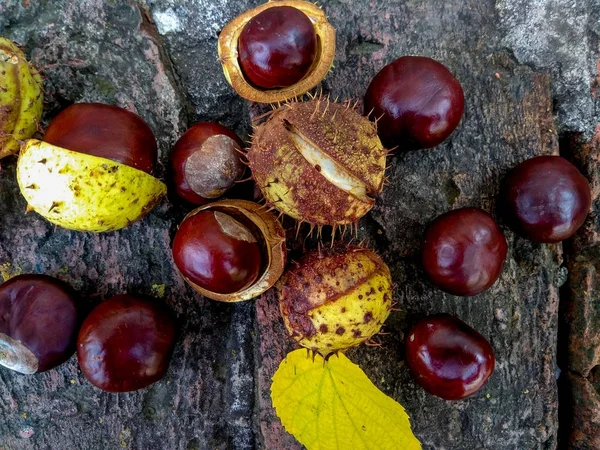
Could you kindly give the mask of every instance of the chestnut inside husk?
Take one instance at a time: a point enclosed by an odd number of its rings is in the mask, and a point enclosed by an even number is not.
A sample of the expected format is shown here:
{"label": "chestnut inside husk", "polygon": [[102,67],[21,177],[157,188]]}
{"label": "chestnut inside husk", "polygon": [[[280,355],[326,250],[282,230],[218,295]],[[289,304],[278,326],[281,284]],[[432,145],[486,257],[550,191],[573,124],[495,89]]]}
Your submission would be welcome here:
{"label": "chestnut inside husk", "polygon": [[242,200],[223,200],[198,207],[188,214],[184,220],[204,211],[213,211],[220,212],[232,218],[250,230],[259,245],[261,254],[261,266],[256,279],[250,286],[245,287],[238,291],[230,293],[221,293],[210,291],[195,283],[182,273],[183,277],[188,284],[201,294],[211,299],[226,302],[236,302],[248,300],[258,296],[273,286],[282,274],[285,266],[286,258],[285,233],[277,218],[262,206],[253,202]]}
{"label": "chestnut inside husk", "polygon": [[[300,96],[316,86],[327,74],[332,66],[335,53],[335,30],[328,22],[324,12],[315,4],[299,0],[282,0],[264,4],[243,13],[227,24],[220,33],[218,43],[218,54],[223,67],[224,74],[228,82],[239,95],[249,100],[264,103],[279,103]],[[286,6],[296,8],[306,15],[311,21],[315,29],[317,41],[316,53],[313,62],[306,75],[297,82],[289,86],[271,89],[260,88],[251,82],[245,75],[240,65],[238,48],[240,36],[246,24],[254,17],[269,8]]]}
{"label": "chestnut inside husk", "polygon": [[21,192],[28,204],[28,211],[35,211],[54,224],[73,230],[97,232],[112,231],[125,227],[144,216],[155,206],[166,193],[166,186],[151,174],[157,159],[156,141],[151,129],[140,117],[119,107],[94,103],[74,104],[61,112],[50,124],[44,141],[30,139],[23,144],[17,166],[17,179]]}

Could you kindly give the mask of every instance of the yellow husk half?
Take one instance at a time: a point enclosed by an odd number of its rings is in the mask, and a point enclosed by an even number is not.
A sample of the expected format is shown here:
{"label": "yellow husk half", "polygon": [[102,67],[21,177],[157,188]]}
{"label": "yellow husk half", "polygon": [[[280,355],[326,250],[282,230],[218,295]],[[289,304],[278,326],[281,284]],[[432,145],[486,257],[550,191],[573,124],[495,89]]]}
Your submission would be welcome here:
{"label": "yellow husk half", "polygon": [[127,226],[149,212],[166,193],[166,186],[161,182],[147,173],[126,165],[107,159],[68,150],[37,140],[31,139],[24,144],[17,164],[17,178],[21,192],[27,201],[30,208],[57,225],[73,230],[99,232],[116,230]]}

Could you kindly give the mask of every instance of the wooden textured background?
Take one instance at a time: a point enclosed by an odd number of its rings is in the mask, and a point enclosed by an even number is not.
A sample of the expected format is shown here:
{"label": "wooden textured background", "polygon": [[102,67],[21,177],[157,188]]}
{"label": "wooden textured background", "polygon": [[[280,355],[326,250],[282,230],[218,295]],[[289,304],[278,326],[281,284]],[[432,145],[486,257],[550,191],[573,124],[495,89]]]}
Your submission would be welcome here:
{"label": "wooden textured background", "polygon": [[[391,156],[390,181],[371,213],[359,222],[359,235],[380,253],[392,270],[399,310],[389,317],[381,348],[364,347],[348,352],[380,389],[405,405],[424,449],[548,449],[561,448],[600,449],[600,313],[598,309],[599,225],[596,212],[600,190],[600,75],[600,4],[595,0],[418,0],[395,1],[329,0],[321,3],[337,31],[336,63],[320,89],[333,97],[361,99],[371,78],[382,66],[405,53],[431,56],[446,64],[462,83],[466,98],[465,116],[450,140],[434,149]],[[14,180],[15,160],[3,160],[0,177],[0,272],[4,278],[17,273],[39,272],[54,275],[74,285],[88,308],[112,294],[125,292],[149,294],[162,299],[176,311],[182,332],[166,379],[134,394],[106,394],[87,384],[74,358],[55,371],[28,377],[0,369],[0,449],[294,449],[301,448],[276,419],[269,398],[270,379],[281,359],[294,347],[284,330],[273,291],[244,304],[219,304],[195,294],[176,273],[170,254],[170,240],[189,207],[170,197],[146,218],[124,230],[97,235],[54,228],[35,214],[24,215],[25,205]],[[5,0],[0,3],[0,33],[19,42],[45,77],[46,101],[44,125],[63,108],[75,102],[96,101],[120,105],[138,113],[151,125],[159,141],[163,177],[172,145],[188,126],[199,120],[220,121],[247,137],[251,119],[261,109],[238,98],[224,80],[216,53],[217,35],[227,21],[261,2],[246,0]],[[495,197],[501,177],[515,164],[534,155],[552,153],[568,157],[591,179],[595,201],[592,213],[576,239],[563,245],[534,245],[505,229],[510,251],[501,278],[489,291],[470,299],[442,294],[426,282],[418,263],[418,242],[426,224],[438,214],[462,206],[481,206],[495,215]],[[404,362],[402,340],[410,325],[425,313],[453,312],[488,337],[496,351],[497,369],[484,390],[462,402],[446,402],[427,394],[412,382]],[[233,195],[252,197],[252,185],[243,185]]]}

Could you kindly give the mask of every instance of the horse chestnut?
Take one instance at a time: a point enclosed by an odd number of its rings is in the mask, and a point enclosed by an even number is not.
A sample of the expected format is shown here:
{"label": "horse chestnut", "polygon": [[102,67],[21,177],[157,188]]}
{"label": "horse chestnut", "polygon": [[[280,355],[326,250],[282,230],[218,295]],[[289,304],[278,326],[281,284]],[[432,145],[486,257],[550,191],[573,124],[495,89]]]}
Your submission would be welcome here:
{"label": "horse chestnut", "polygon": [[245,24],[239,37],[238,49],[240,66],[244,74],[254,85],[268,89],[293,85],[302,79],[307,73],[314,61],[317,50],[317,39],[315,30],[311,21],[303,12],[290,6],[277,6],[260,12]]}
{"label": "horse chestnut", "polygon": [[324,356],[337,351],[343,351],[356,346],[369,339],[379,331],[390,313],[392,305],[392,281],[389,269],[379,256],[369,249],[356,247],[341,247],[328,250],[321,250],[308,253],[288,270],[279,284],[279,304],[284,323],[291,337],[299,344]]}
{"label": "horse chestnut", "polygon": [[115,230],[125,227],[147,214],[166,193],[166,186],[150,174],[154,168],[157,156],[156,141],[152,132],[140,117],[121,108],[94,103],[72,105],[57,116],[49,126],[43,141],[29,139],[22,147],[17,167],[17,178],[21,192],[27,201],[29,210],[35,211],[51,222],[69,229],[98,232]]}
{"label": "horse chestnut", "polygon": [[59,147],[112,160],[152,174],[157,160],[157,142],[151,129],[139,116],[120,107],[96,103],[79,103],[70,106],[58,114],[50,123],[44,135],[44,141]]}
{"label": "horse chestnut", "polygon": [[302,95],[314,87],[326,76],[332,65],[335,53],[335,30],[328,22],[324,13],[315,3],[299,0],[285,0],[266,3],[243,13],[227,24],[220,33],[218,41],[218,53],[226,79],[240,96],[252,101],[266,103],[279,103]]}
{"label": "horse chestnut", "polygon": [[422,245],[422,262],[426,273],[434,285],[451,294],[463,296],[473,296],[489,288],[497,279],[502,269],[507,252],[507,244],[504,235],[492,217],[486,212],[477,208],[462,208],[445,213],[435,219],[427,229]]}
{"label": "horse chestnut", "polygon": [[77,344],[78,360],[85,377],[96,387],[109,392],[126,392],[141,389],[163,378],[168,368],[175,343],[175,324],[172,314],[166,306],[157,302],[128,295],[117,295],[103,302],[94,309],[85,320],[79,333]]}
{"label": "horse chestnut", "polygon": [[406,341],[406,360],[411,372],[418,383],[428,392],[446,400],[459,400],[472,395],[483,387],[493,372],[495,364],[495,355],[490,343],[479,333],[461,320],[448,314],[440,314],[427,317],[418,322],[409,332]]}
{"label": "horse chestnut", "polygon": [[243,301],[255,297],[270,288],[282,274],[285,263],[285,233],[275,216],[256,203],[239,200],[224,200],[202,206],[188,214],[180,226],[173,241],[172,250],[174,262],[184,278],[191,286],[203,295],[212,299],[227,302]]}
{"label": "horse chestnut", "polygon": [[529,159],[519,164],[508,173],[503,182],[500,197],[508,223],[514,231],[534,242],[547,243],[556,243],[569,238],[581,227],[585,220],[591,205],[591,195],[588,181],[573,164],[559,156],[545,155]]}
{"label": "horse chestnut", "polygon": [[252,231],[229,215],[218,211],[203,211],[184,220],[177,231],[173,244],[173,255],[175,263],[183,275],[205,289],[222,294],[227,294],[242,290],[256,280],[262,265],[260,247],[257,240]]}
{"label": "horse chestnut", "polygon": [[203,122],[194,125],[178,140],[173,149],[171,156],[171,161],[176,192],[180,197],[193,204],[204,204],[210,199],[218,198],[233,185],[243,174],[245,168],[239,156],[242,147],[242,143],[236,134],[227,128],[217,123]]}
{"label": "horse chestnut", "polygon": [[63,282],[50,276],[34,274],[27,274],[14,277],[0,285],[0,365],[24,374],[30,374],[47,371],[65,362],[74,352],[79,322],[75,295],[71,288]]}
{"label": "horse chestnut", "polygon": [[449,137],[460,121],[464,110],[464,95],[460,83],[444,65],[430,58],[417,56],[404,56],[385,66],[372,80],[367,90],[364,100],[364,108],[372,120],[378,120],[378,133],[384,145],[389,148],[397,146],[404,150],[430,148],[439,144]]}
{"label": "horse chestnut", "polygon": [[387,153],[378,137],[376,127],[364,117],[355,112],[349,103],[343,104],[331,102],[327,99],[317,98],[310,101],[288,103],[275,111],[266,122],[257,127],[247,156],[252,173],[268,204],[299,221],[303,221],[316,225],[341,225],[354,223],[371,209],[375,202],[374,197],[382,191],[383,187]]}

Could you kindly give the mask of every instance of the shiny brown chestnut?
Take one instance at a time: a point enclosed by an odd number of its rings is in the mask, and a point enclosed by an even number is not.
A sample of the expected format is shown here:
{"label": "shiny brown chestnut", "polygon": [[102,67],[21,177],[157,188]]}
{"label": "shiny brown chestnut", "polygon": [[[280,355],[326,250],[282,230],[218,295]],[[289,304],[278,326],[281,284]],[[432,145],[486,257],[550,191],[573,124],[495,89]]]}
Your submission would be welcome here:
{"label": "shiny brown chestnut", "polygon": [[289,6],[278,6],[262,11],[247,22],[243,28],[239,37],[238,49],[240,66],[244,74],[254,85],[268,89],[291,86],[301,80],[308,72],[315,59],[317,48],[317,38],[315,29],[310,19],[299,9]]}
{"label": "shiny brown chestnut", "polygon": [[17,275],[0,286],[0,365],[24,374],[30,374],[47,371],[63,363],[74,353],[79,323],[75,293],[67,284],[50,276],[34,274]]}
{"label": "shiny brown chestnut", "polygon": [[371,81],[364,98],[364,111],[373,120],[377,120],[379,135],[384,145],[389,148],[398,146],[401,150],[424,149],[436,146],[448,138],[460,122],[464,109],[464,95],[460,83],[444,65],[434,59],[418,56],[403,56],[385,66]]}
{"label": "shiny brown chestnut", "polygon": [[327,74],[332,66],[335,53],[335,30],[329,23],[325,14],[321,8],[312,2],[300,0],[280,0],[267,2],[243,13],[229,22],[219,34],[218,45],[219,58],[227,81],[239,95],[251,101],[265,103],[280,103],[300,96],[317,85]]}
{"label": "shiny brown chestnut", "polygon": [[503,181],[500,193],[500,199],[505,217],[512,229],[533,242],[546,243],[557,243],[569,238],[583,225],[591,205],[591,194],[588,181],[573,164],[559,156],[545,155],[529,159],[519,164],[510,171]]}
{"label": "shiny brown chestnut", "polygon": [[234,183],[242,177],[245,168],[240,158],[242,143],[237,135],[229,129],[217,123],[207,122],[202,122],[194,125],[178,140],[173,149],[171,156],[171,163],[176,193],[185,200],[194,204],[201,205],[212,199],[218,198],[234,185]]}
{"label": "shiny brown chestnut", "polygon": [[152,174],[157,160],[157,142],[151,129],[139,116],[120,107],[96,103],[78,103],[70,106],[58,114],[50,123],[44,135],[44,141],[56,146],[78,152],[109,159]]}
{"label": "shiny brown chestnut", "polygon": [[54,224],[73,230],[97,232],[113,231],[125,227],[148,214],[166,193],[166,186],[150,174],[155,165],[157,154],[156,140],[149,127],[136,115],[118,107],[93,103],[74,104],[62,112],[50,123],[44,141],[30,139],[22,145],[16,171],[17,179],[21,193],[28,202],[28,211],[35,211]]}
{"label": "shiny brown chestnut", "polygon": [[505,237],[498,225],[488,213],[478,208],[463,208],[453,210],[439,216],[431,223],[426,232],[423,240],[421,252],[423,266],[428,277],[435,286],[453,295],[466,296],[472,296],[480,293],[489,288],[498,278],[502,269],[507,252],[507,245]]}
{"label": "shiny brown chestnut", "polygon": [[406,361],[416,381],[428,392],[446,400],[459,400],[472,395],[481,389],[486,383],[494,371],[495,363],[495,355],[490,343],[478,332],[461,320],[449,314],[440,314],[427,317],[418,322],[408,333],[406,341]]}
{"label": "shiny brown chestnut", "polygon": [[172,248],[174,262],[186,281],[201,294],[212,299],[227,302],[234,302],[248,300],[259,295],[271,287],[279,278],[283,272],[286,255],[284,231],[275,216],[256,203],[239,200],[224,200],[199,207],[186,216],[175,235]]}
{"label": "shiny brown chestnut", "polygon": [[78,336],[77,345],[78,360],[82,371],[87,379],[97,388],[110,392],[127,392],[144,388],[162,379],[167,372],[175,342],[175,323],[172,313],[165,305],[155,301],[124,294],[112,297],[99,304],[84,321]]}
{"label": "shiny brown chestnut", "polygon": [[178,268],[184,276],[205,289],[221,294],[228,294],[245,288],[255,281],[262,265],[260,248],[258,242],[258,238],[244,225],[226,213],[207,210],[194,215],[184,220],[181,224],[175,236],[173,243],[173,257]]}

